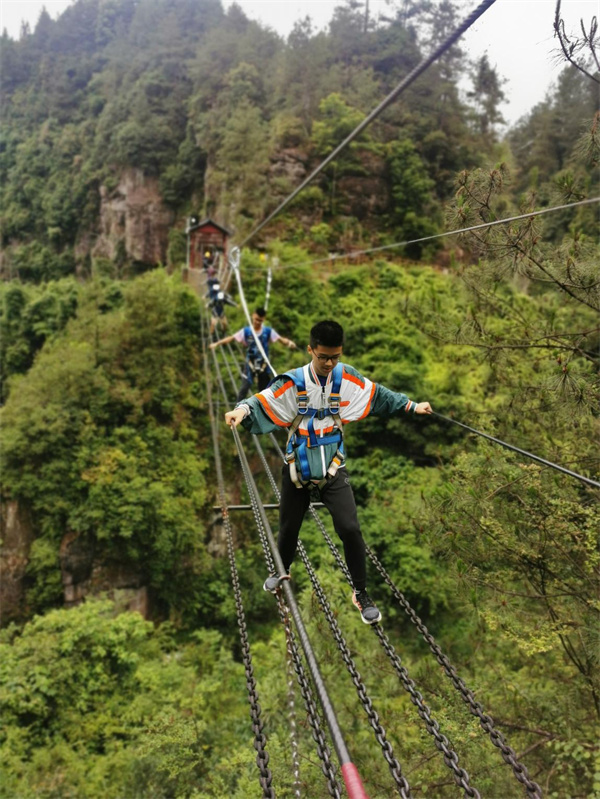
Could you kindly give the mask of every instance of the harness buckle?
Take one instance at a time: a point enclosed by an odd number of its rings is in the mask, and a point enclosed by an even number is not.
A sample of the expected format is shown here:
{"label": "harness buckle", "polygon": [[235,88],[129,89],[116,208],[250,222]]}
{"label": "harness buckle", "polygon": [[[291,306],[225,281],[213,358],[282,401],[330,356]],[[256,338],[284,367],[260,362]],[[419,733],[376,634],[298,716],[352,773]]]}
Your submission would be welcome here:
{"label": "harness buckle", "polygon": [[331,392],[329,398],[328,405],[329,403],[329,410],[331,414],[339,414],[340,409],[341,399],[340,394],[338,393]]}
{"label": "harness buckle", "polygon": [[298,413],[304,415],[308,412],[309,403],[308,399],[308,395],[306,390],[299,390],[297,393],[297,405]]}

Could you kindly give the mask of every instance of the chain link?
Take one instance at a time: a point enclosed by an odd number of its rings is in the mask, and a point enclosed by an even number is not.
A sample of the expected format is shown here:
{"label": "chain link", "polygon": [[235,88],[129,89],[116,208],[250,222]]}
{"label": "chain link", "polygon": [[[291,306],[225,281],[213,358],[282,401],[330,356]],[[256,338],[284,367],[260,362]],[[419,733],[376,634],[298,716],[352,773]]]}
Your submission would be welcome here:
{"label": "chain link", "polygon": [[325,615],[346,667],[350,674],[360,700],[364,708],[387,763],[398,788],[398,792],[402,799],[410,799],[411,795],[409,783],[402,774],[400,763],[394,756],[392,747],[386,736],[385,730],[380,723],[378,714],[374,709],[370,698],[367,693],[366,688],[351,656],[350,651],[332,612],[324,592],[311,564],[303,545],[299,541],[298,550],[304,564],[324,614]]}
{"label": "chain link", "polygon": [[475,698],[472,692],[460,677],[427,628],[403,595],[395,585],[374,553],[366,546],[367,553],[378,571],[392,591],[396,598],[429,646],[436,659],[461,695],[468,706],[471,713],[479,719],[482,729],[489,734],[491,741],[500,751],[504,761],[512,767],[516,779],[525,787],[528,799],[542,799],[542,792],[540,786],[530,779],[526,767],[518,761],[516,754],[506,741],[502,733],[495,729],[492,717],[485,713],[482,706]]}
{"label": "chain link", "polygon": [[313,738],[315,742],[318,756],[321,761],[321,768],[327,780],[329,795],[335,799],[341,799],[341,788],[336,776],[334,767],[331,761],[331,753],[324,736],[323,729],[307,676],[301,661],[300,654],[290,622],[290,613],[284,601],[281,589],[277,588],[277,598],[279,614],[286,631],[286,637],[289,642],[293,665],[297,675],[297,679],[306,708]]}
{"label": "chain link", "polygon": [[[286,637],[289,641],[293,662],[301,692],[307,711],[313,738],[316,744],[317,753],[322,765],[322,770],[327,780],[329,795],[335,799],[341,799],[341,790],[331,759],[331,753],[326,741],[308,680],[303,667],[293,631],[289,622],[289,611],[284,602],[280,587],[277,594],[279,613],[282,622],[286,628]],[[258,532],[269,571],[275,571],[275,565],[269,547],[266,533],[251,484],[251,475],[248,474],[244,461],[238,453],[241,467],[246,482]]]}
{"label": "chain link", "polygon": [[285,627],[286,641],[286,663],[288,694],[288,717],[290,728],[292,771],[294,778],[294,795],[296,799],[300,799],[301,795],[300,786],[300,771],[295,704],[294,677],[294,664],[290,634],[291,630],[289,623],[286,623]]}
{"label": "chain link", "polygon": [[208,398],[210,405],[210,412],[218,485],[219,495],[227,541],[227,549],[236,608],[237,619],[242,649],[242,656],[244,665],[254,740],[254,747],[257,753],[256,760],[260,775],[259,780],[262,790],[263,799],[275,799],[276,795],[272,783],[272,774],[268,766],[269,760],[261,716],[261,711],[253,668],[237,568],[236,564],[231,523],[228,512],[218,445],[218,435],[212,408],[212,397],[210,389],[210,383],[207,379]]}
{"label": "chain link", "polygon": [[[374,624],[372,628],[391,661],[404,686],[417,708],[420,717],[424,720],[427,730],[434,738],[436,747],[443,753],[445,763],[453,772],[455,781],[463,788],[465,795],[471,799],[480,799],[480,795],[476,789],[469,784],[469,775],[464,769],[458,766],[458,756],[450,747],[448,739],[439,730],[439,723],[431,717],[429,708],[423,701],[422,695],[415,689],[415,685],[379,624]],[[310,511],[337,563],[351,586],[352,580],[348,569],[315,509],[310,506]]]}

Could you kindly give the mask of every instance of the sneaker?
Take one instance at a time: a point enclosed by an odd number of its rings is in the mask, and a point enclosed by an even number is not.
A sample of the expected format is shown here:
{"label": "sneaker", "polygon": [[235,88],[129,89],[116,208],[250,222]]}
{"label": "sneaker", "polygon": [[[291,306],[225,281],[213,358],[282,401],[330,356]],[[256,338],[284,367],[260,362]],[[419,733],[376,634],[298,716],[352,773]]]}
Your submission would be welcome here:
{"label": "sneaker", "polygon": [[369,596],[366,589],[359,591],[355,590],[352,597],[353,604],[360,610],[362,621],[369,625],[377,623],[382,619],[381,613]]}
{"label": "sneaker", "polygon": [[263,585],[263,590],[275,594],[280,585],[283,580],[290,580],[291,578],[290,574],[288,573],[280,577],[278,574],[271,574],[265,581]]}

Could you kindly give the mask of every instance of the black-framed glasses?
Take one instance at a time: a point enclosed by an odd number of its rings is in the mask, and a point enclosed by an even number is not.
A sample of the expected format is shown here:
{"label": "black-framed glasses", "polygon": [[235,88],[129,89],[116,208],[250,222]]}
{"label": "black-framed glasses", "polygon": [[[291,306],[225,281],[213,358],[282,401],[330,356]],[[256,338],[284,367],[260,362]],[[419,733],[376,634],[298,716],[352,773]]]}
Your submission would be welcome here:
{"label": "black-framed glasses", "polygon": [[340,360],[341,355],[332,356],[324,355],[316,355],[316,358],[322,363],[326,363],[330,361],[335,364],[336,363]]}

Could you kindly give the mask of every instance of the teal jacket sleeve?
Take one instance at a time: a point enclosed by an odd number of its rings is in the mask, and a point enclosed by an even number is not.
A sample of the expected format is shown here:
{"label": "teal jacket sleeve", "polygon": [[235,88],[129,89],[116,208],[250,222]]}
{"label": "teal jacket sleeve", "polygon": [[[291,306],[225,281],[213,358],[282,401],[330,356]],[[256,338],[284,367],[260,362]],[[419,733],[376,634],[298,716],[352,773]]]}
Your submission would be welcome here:
{"label": "teal jacket sleeve", "polygon": [[415,412],[417,403],[409,399],[407,395],[399,392],[395,392],[377,383],[372,403],[370,414],[386,418],[403,414],[414,414]]}
{"label": "teal jacket sleeve", "polygon": [[[236,404],[236,408],[242,405],[247,405],[250,411],[241,423],[244,428],[251,433],[256,434],[265,434],[282,429],[274,424],[265,412],[255,394],[251,397]],[[271,387],[275,390],[281,386],[286,381],[283,377],[273,383]]]}

